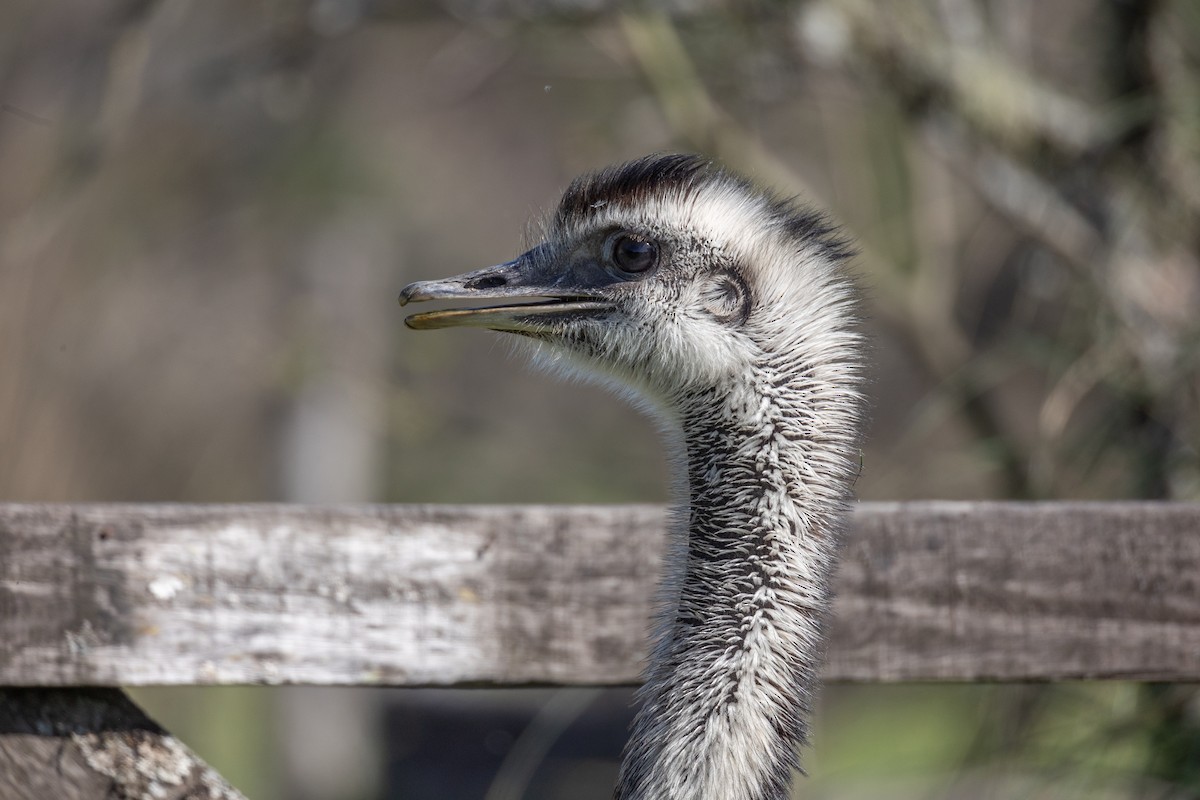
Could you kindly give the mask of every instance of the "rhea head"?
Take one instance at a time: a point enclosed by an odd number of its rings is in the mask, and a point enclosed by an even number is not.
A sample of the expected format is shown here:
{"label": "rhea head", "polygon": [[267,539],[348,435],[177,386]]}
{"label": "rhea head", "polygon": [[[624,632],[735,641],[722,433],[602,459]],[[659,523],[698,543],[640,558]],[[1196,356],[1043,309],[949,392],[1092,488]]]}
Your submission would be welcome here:
{"label": "rhea head", "polygon": [[539,349],[545,359],[564,359],[585,370],[597,370],[660,403],[741,376],[764,353],[787,351],[799,338],[813,335],[812,324],[853,302],[848,286],[833,275],[847,248],[818,213],[801,211],[694,155],[651,156],[574,180],[546,227],[545,240],[509,262],[446,279],[413,283],[400,294],[400,304],[433,299],[496,300],[499,304],[416,314],[405,320],[409,328],[424,329],[470,326],[520,334],[550,346]]}

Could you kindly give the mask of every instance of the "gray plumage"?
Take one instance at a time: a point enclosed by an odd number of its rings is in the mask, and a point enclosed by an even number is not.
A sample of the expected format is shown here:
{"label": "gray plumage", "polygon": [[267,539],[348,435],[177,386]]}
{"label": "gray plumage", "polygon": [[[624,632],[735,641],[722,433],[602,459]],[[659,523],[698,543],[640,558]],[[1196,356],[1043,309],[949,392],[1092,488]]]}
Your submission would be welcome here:
{"label": "gray plumage", "polygon": [[546,227],[545,241],[513,261],[447,280],[412,284],[402,292],[401,302],[439,298],[546,298],[539,303],[434,312],[408,318],[414,329],[470,325],[517,333],[533,343],[535,360],[546,367],[598,379],[651,411],[662,425],[676,465],[676,506],[655,642],[615,795],[618,800],[775,800],[786,797],[819,670],[829,590],[854,477],[861,414],[859,337],[854,328],[854,293],[843,269],[848,247],[818,215],[778,199],[694,156],[653,156],[573,181]]}

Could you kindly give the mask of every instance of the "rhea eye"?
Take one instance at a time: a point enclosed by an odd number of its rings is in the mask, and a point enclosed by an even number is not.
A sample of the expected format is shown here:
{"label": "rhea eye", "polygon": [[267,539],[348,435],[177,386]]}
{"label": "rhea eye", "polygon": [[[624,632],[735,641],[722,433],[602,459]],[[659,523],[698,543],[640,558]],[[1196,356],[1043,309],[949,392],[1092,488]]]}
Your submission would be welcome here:
{"label": "rhea eye", "polygon": [[654,267],[657,261],[658,249],[654,242],[643,240],[627,235],[622,235],[614,240],[612,247],[612,260],[616,267],[624,272],[634,274],[644,273]]}

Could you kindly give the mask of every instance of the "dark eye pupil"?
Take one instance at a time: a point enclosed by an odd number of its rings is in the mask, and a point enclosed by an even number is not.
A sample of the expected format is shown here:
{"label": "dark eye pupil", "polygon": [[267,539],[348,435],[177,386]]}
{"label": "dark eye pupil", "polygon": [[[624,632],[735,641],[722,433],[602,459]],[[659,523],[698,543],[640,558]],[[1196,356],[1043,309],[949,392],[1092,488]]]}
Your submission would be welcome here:
{"label": "dark eye pupil", "polygon": [[639,240],[629,236],[622,236],[615,242],[613,256],[616,266],[625,272],[638,273],[647,271],[654,265],[657,255],[657,249],[654,243],[646,241]]}

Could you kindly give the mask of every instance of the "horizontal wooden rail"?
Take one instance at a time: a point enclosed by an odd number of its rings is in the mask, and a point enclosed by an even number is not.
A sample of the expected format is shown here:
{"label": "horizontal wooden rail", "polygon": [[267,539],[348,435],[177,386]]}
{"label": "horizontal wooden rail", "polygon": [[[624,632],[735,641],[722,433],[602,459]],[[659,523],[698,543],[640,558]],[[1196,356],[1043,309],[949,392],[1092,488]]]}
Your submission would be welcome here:
{"label": "horizontal wooden rail", "polygon": [[[664,510],[656,506],[558,507],[63,505],[0,505],[0,686],[43,686],[266,683],[432,685],[619,684],[637,681],[663,544]],[[826,678],[853,681],[1106,678],[1200,681],[1200,505],[1149,503],[919,503],[864,503],[856,510],[842,567]]]}

